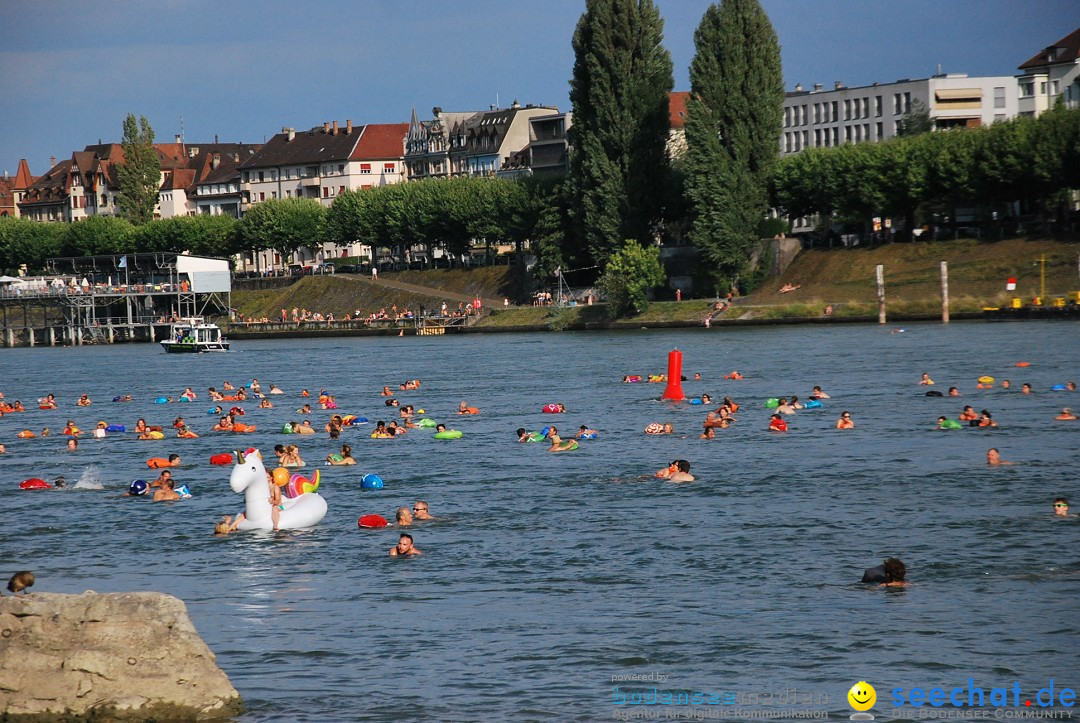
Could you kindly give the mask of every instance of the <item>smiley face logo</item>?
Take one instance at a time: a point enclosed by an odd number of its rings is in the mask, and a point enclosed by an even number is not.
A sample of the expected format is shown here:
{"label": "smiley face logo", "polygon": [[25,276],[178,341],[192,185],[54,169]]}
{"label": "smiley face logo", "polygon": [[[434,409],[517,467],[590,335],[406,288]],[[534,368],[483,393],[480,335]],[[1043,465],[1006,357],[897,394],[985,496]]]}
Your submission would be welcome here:
{"label": "smiley face logo", "polygon": [[855,711],[866,711],[873,707],[876,701],[876,692],[874,688],[864,681],[859,681],[849,690],[847,698],[850,705]]}

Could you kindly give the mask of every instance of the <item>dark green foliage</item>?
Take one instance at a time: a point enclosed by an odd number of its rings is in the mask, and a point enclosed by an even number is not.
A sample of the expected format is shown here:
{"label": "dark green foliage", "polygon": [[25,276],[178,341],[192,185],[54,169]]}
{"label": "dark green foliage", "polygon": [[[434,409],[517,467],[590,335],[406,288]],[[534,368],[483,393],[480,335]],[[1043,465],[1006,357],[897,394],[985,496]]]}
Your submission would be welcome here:
{"label": "dark green foliage", "polygon": [[229,216],[197,215],[154,220],[135,229],[135,244],[138,251],[188,252],[194,255],[218,257],[225,257],[241,251],[239,235],[239,221]]}
{"label": "dark green foliage", "polygon": [[768,206],[768,187],[778,155],[784,94],[778,41],[772,25],[756,0],[726,0],[707,9],[695,34],[696,53],[690,67],[691,93],[685,127],[688,150],[686,160],[686,190],[692,213],[692,239],[709,264],[717,280],[737,279],[746,273],[759,224]]}
{"label": "dark green foliage", "polygon": [[570,94],[574,117],[570,178],[576,234],[597,263],[603,264],[625,237],[645,244],[652,240],[662,216],[663,186],[667,176],[666,149],[669,127],[668,95],[674,83],[669,52],[661,45],[663,22],[652,0],[587,0],[585,13],[580,18],[573,39],[575,58]]}
{"label": "dark green foliage", "polygon": [[44,269],[46,260],[61,255],[68,225],[59,223],[43,223],[20,218],[0,217],[0,272],[14,275],[21,264],[26,264],[29,274],[41,273]]}
{"label": "dark green foliage", "polygon": [[134,229],[128,221],[121,218],[105,216],[94,216],[79,222],[68,225],[60,255],[72,257],[129,253],[135,250]]}
{"label": "dark green foliage", "polygon": [[934,121],[926,105],[917,99],[912,99],[908,111],[903,115],[898,123],[896,132],[897,136],[913,136],[931,132],[934,128]]}
{"label": "dark green foliage", "polygon": [[660,262],[659,247],[653,244],[643,246],[631,239],[627,239],[621,248],[611,256],[599,281],[599,285],[604,292],[608,305],[609,317],[616,318],[630,313],[641,314],[648,308],[648,292],[663,283],[666,277]]}
{"label": "dark green foliage", "polygon": [[245,248],[277,250],[284,259],[301,247],[319,245],[323,240],[323,227],[326,211],[317,200],[303,198],[271,199],[257,204],[247,211],[240,223],[240,235]]}
{"label": "dark green foliage", "polygon": [[117,203],[121,216],[135,224],[143,224],[153,219],[161,183],[159,159],[153,147],[154,131],[145,117],[140,117],[137,123],[134,114],[128,114],[123,124],[123,139],[121,144],[125,161],[117,166],[118,183],[120,188]]}

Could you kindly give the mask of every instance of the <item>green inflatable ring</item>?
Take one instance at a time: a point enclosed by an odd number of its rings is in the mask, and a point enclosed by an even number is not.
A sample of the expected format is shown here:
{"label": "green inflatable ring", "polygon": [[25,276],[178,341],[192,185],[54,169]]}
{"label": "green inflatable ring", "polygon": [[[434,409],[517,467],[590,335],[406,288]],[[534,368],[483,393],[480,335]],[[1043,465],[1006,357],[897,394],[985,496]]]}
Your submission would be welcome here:
{"label": "green inflatable ring", "polygon": [[424,418],[417,421],[417,426],[421,428],[428,428],[437,426],[437,423],[433,420],[429,418]]}
{"label": "green inflatable ring", "polygon": [[765,408],[774,408],[778,407],[779,403],[778,398],[770,398],[765,401]]}
{"label": "green inflatable ring", "polygon": [[437,432],[433,435],[435,439],[442,439],[446,440],[451,439],[457,439],[462,437],[462,432],[458,430],[445,430],[443,431]]}

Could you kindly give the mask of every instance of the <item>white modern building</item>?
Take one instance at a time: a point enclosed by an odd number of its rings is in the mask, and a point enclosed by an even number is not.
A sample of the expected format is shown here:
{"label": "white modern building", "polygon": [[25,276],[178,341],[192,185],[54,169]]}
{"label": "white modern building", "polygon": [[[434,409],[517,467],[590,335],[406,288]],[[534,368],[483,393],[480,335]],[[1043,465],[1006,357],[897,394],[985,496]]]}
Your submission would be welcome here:
{"label": "white modern building", "polygon": [[1016,116],[1019,112],[1017,84],[1012,76],[969,77],[965,74],[940,74],[926,79],[905,79],[890,83],[848,88],[838,81],[827,91],[818,83],[809,91],[799,85],[785,97],[784,106],[783,130],[780,141],[781,155],[789,155],[810,147],[831,147],[843,144],[885,140],[896,136],[904,115],[910,111],[917,100],[928,110],[936,128],[977,127]]}

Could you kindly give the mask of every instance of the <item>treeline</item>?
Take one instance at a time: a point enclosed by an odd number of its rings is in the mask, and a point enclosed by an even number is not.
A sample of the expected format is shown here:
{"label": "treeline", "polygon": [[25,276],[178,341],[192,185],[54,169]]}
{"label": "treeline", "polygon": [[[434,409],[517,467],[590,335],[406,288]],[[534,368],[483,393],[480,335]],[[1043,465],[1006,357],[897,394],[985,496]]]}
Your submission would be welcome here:
{"label": "treeline", "polygon": [[313,199],[276,199],[254,205],[240,221],[224,216],[195,216],[153,220],[138,226],[118,217],[92,217],[76,223],[42,223],[22,219],[0,218],[0,268],[12,273],[25,263],[31,273],[42,271],[48,258],[152,252],[189,252],[196,255],[227,257],[245,251],[276,250],[286,258],[302,247],[316,247],[325,242],[348,244],[356,240],[374,247],[401,251],[419,246],[430,252],[438,246],[453,254],[466,254],[476,242],[523,244],[537,235],[541,218],[550,217],[560,186],[531,179],[511,180],[464,177],[420,181],[341,193],[328,209]]}
{"label": "treeline", "polygon": [[1080,111],[1058,107],[1036,118],[1020,117],[977,129],[962,129],[894,138],[884,142],[809,149],[780,160],[773,179],[773,199],[776,206],[791,217],[818,215],[868,224],[873,216],[889,216],[904,220],[905,235],[933,213],[951,215],[955,208],[977,208],[999,222],[1011,215],[1008,208],[1019,201],[1024,212],[1052,218],[1065,208],[1069,190],[1080,188]]}

